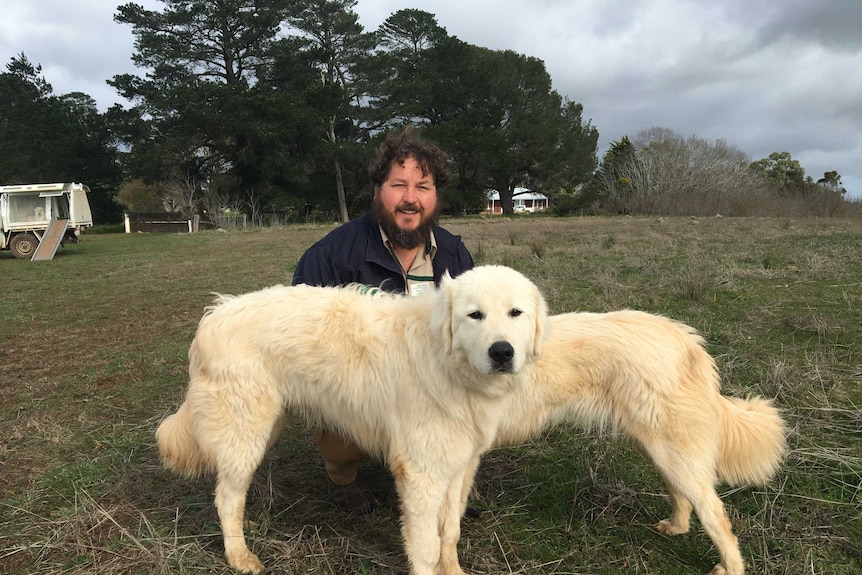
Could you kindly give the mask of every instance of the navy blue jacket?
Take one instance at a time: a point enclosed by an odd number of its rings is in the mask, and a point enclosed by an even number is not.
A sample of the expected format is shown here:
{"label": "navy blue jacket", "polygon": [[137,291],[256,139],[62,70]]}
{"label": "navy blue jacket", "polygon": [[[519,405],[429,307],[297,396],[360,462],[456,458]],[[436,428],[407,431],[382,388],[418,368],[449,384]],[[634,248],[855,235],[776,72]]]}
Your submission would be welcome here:
{"label": "navy blue jacket", "polygon": [[[336,228],[308,249],[299,260],[292,281],[293,285],[302,284],[325,286],[338,286],[356,282],[393,292],[405,292],[405,286],[400,266],[383,243],[379,228],[372,214],[368,213]],[[474,266],[471,255],[459,236],[454,235],[439,226],[433,229],[438,251],[432,261],[435,283],[439,282],[445,271],[454,277]]]}

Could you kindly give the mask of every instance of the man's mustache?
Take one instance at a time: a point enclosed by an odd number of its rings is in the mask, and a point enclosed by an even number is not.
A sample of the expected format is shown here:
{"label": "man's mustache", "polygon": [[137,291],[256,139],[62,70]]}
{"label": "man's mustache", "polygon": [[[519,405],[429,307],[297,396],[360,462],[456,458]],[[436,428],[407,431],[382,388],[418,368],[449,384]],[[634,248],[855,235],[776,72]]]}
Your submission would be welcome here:
{"label": "man's mustache", "polygon": [[403,203],[396,206],[395,211],[413,211],[419,213],[424,213],[424,209],[418,204],[411,204]]}

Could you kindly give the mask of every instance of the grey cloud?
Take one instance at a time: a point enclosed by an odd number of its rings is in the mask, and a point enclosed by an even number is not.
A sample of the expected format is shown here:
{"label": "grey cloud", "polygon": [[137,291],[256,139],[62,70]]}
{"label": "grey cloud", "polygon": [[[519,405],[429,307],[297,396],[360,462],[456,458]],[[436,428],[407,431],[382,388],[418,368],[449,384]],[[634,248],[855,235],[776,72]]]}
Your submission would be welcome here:
{"label": "grey cloud", "polygon": [[854,51],[862,47],[862,3],[858,0],[795,0],[791,2],[777,3],[780,7],[769,22],[762,26],[759,32],[760,40],[765,44],[782,41],[793,41],[798,40],[815,44],[834,50],[845,51]]}

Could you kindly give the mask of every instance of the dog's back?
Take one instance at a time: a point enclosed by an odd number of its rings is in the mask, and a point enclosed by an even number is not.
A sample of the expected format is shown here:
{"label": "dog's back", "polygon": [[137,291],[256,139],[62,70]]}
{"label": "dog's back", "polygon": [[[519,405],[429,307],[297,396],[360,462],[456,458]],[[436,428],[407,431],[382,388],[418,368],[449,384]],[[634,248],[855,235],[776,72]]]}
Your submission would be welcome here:
{"label": "dog's back", "polygon": [[[314,425],[325,423],[332,428],[341,428],[370,453],[380,453],[388,440],[383,434],[387,406],[399,403],[394,394],[407,392],[394,383],[408,374],[393,373],[398,366],[404,372],[409,365],[393,366],[392,334],[418,330],[429,331],[428,318],[432,304],[432,296],[411,298],[388,295],[368,296],[359,288],[328,288],[301,285],[272,287],[237,297],[220,297],[202,319],[190,349],[190,381],[186,402],[195,406],[195,423],[199,427],[212,423],[211,429],[200,429],[201,442],[223,441],[223,421],[270,421],[275,413],[294,410]],[[418,339],[425,344],[411,357],[418,363],[438,364],[430,358],[442,354],[442,349],[434,349],[434,339],[424,335],[401,344]],[[245,413],[224,414],[226,404]],[[225,397],[246,398],[243,402],[225,403]]]}
{"label": "dog's back", "polygon": [[[694,395],[712,397],[718,394],[718,378],[713,360],[702,348],[703,340],[692,328],[664,317],[630,310],[608,313],[570,313],[551,316],[552,328],[541,359],[536,363],[531,388],[517,395],[512,414],[502,425],[498,443],[504,445],[526,440],[549,426],[560,423],[572,423],[589,428],[635,432],[635,426],[650,426],[664,409],[662,403],[677,393],[699,391]],[[683,381],[687,382],[685,390],[679,388]]]}

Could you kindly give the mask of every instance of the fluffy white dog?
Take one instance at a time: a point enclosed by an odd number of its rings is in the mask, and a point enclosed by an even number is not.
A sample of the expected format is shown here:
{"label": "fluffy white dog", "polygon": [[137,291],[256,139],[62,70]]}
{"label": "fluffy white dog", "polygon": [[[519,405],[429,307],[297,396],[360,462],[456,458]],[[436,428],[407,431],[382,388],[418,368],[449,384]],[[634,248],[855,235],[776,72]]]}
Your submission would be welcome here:
{"label": "fluffy white dog", "polygon": [[529,367],[539,356],[548,331],[547,307],[537,287],[517,271],[498,266],[478,267],[453,279],[445,277],[438,290],[413,298],[364,295],[358,288],[292,287],[277,286],[237,297],[223,296],[205,313],[190,349],[189,385],[181,408],[162,422],[155,435],[166,467],[189,476],[213,471],[217,474],[215,501],[222,527],[227,562],[242,572],[259,573],[264,565],[247,547],[243,533],[244,500],[254,473],[280,432],[288,413],[297,412],[346,434],[368,452],[384,456],[393,474],[401,503],[403,540],[412,575],[461,575],[456,546],[460,536],[460,520],[481,454],[491,447],[499,424],[517,391],[529,380]]}
{"label": "fluffy white dog", "polygon": [[570,313],[551,317],[551,334],[545,344],[543,355],[532,371],[533,382],[518,393],[498,431],[498,445],[515,445],[556,423],[575,423],[592,427],[605,427],[625,434],[657,468],[671,497],[671,516],[654,527],[669,536],[688,532],[692,507],[720,554],[721,562],[711,571],[715,575],[743,575],[744,563],[729,520],[714,485],[720,480],[732,485],[763,484],[775,475],[785,451],[786,426],[778,411],[764,398],[730,398],[720,394],[720,380],[713,358],[703,349],[704,341],[693,328],[664,317],[636,311],[622,311],[604,314]]}

